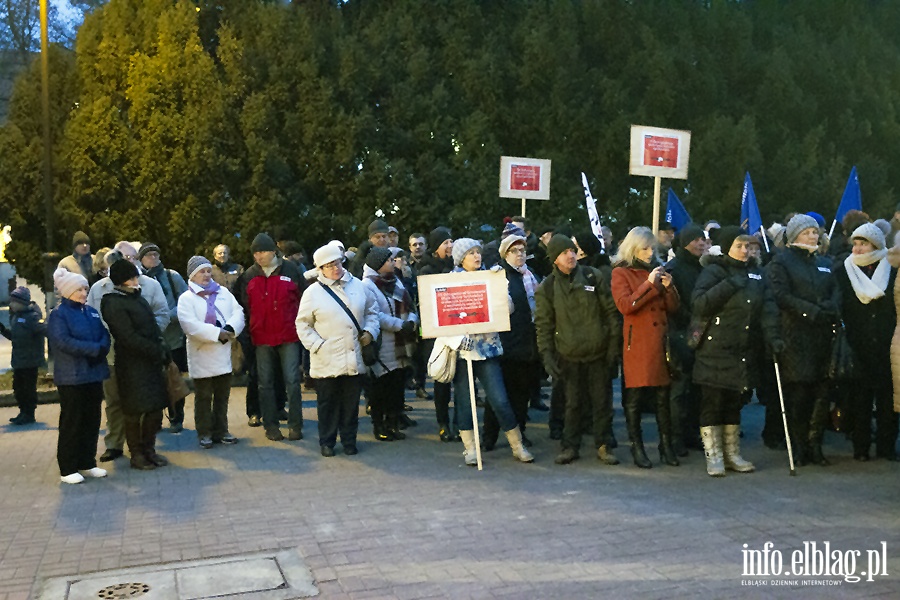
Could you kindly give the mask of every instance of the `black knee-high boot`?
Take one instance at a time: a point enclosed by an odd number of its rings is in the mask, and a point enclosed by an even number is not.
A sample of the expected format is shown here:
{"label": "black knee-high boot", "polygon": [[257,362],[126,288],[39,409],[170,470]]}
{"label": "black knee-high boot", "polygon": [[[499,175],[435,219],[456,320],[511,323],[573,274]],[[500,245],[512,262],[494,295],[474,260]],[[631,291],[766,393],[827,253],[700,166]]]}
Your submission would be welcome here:
{"label": "black knee-high boot", "polygon": [[656,401],[656,420],[658,428],[660,442],[658,447],[661,461],[670,466],[679,466],[679,461],[672,447],[672,427],[668,386],[662,386],[655,389]]}
{"label": "black knee-high boot", "polygon": [[624,404],[627,428],[630,442],[631,442],[631,452],[635,465],[641,468],[651,468],[652,464],[646,454],[642,438],[641,421],[641,410],[640,406],[641,394],[637,390],[633,389],[627,394]]}

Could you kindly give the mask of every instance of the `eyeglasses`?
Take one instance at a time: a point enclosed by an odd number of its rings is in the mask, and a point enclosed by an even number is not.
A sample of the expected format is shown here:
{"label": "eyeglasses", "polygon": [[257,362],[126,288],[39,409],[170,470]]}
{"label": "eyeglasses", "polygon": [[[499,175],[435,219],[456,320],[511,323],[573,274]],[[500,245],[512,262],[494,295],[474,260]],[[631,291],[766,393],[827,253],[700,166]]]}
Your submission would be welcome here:
{"label": "eyeglasses", "polygon": [[326,264],[319,267],[321,270],[330,269],[335,269],[339,267],[340,267],[340,261],[333,261],[331,262]]}
{"label": "eyeglasses", "polygon": [[508,253],[509,253],[517,255],[525,255],[526,253],[526,249],[522,248],[513,248],[508,251]]}

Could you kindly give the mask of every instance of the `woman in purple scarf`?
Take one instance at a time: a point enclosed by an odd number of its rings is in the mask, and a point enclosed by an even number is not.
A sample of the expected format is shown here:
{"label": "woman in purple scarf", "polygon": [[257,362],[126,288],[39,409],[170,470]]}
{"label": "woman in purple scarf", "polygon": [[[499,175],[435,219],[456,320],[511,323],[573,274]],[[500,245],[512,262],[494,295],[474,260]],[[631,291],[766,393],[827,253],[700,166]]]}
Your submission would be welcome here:
{"label": "woman in purple scarf", "polygon": [[178,318],[186,337],[188,371],[194,382],[195,391],[194,416],[200,447],[210,449],[214,443],[233,444],[239,440],[228,431],[227,415],[232,373],[231,354],[231,342],[244,328],[244,315],[241,306],[229,291],[212,280],[212,266],[209,260],[201,256],[194,256],[188,261],[187,270],[189,281],[188,290],[181,295],[178,301]]}

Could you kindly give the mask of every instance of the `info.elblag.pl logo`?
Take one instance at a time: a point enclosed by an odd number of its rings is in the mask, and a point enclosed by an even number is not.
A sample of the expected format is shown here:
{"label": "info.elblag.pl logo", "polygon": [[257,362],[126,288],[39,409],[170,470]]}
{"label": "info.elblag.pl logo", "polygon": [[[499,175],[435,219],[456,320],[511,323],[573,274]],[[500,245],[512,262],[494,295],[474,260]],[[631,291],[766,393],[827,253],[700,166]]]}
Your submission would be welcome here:
{"label": "info.elblag.pl logo", "polygon": [[863,581],[873,581],[877,578],[887,576],[887,543],[883,540],[877,548],[864,550],[852,549],[844,550],[832,547],[830,542],[804,541],[801,548],[790,551],[789,556],[775,547],[774,543],[769,541],[760,549],[751,549],[748,544],[743,544],[743,577],[752,579],[742,579],[742,585],[753,586],[833,586]]}

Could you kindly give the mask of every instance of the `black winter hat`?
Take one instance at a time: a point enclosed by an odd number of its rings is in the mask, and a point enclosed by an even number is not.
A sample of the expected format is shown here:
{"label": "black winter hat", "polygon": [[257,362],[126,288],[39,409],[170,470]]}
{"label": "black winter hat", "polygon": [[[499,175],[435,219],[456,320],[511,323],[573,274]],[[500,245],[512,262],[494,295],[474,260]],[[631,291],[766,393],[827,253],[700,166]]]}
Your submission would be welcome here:
{"label": "black winter hat", "polygon": [[698,238],[705,238],[705,231],[698,225],[691,222],[683,226],[678,235],[678,247],[683,248],[687,247],[691,242]]}
{"label": "black winter hat", "polygon": [[388,224],[384,221],[380,219],[375,219],[368,227],[368,232],[369,238],[376,233],[389,233],[389,228]]}
{"label": "black winter hat", "polygon": [[558,256],[563,252],[569,249],[575,250],[576,248],[574,243],[569,236],[561,234],[554,234],[547,246],[547,255],[550,262],[554,263]]}
{"label": "black winter hat", "polygon": [[134,264],[127,260],[118,260],[109,267],[109,275],[110,279],[114,285],[122,285],[127,281],[139,275],[137,267]]}
{"label": "black winter hat", "polygon": [[728,254],[735,239],[740,236],[747,234],[739,227],[730,225],[721,228],[718,234],[717,241],[723,255],[727,255]]}
{"label": "black winter hat", "polygon": [[452,235],[449,229],[445,227],[437,227],[429,233],[428,242],[428,247],[427,251],[430,253],[436,252],[443,242],[447,240],[453,240]]}
{"label": "black winter hat", "polygon": [[275,252],[277,247],[273,239],[267,233],[258,233],[251,243],[251,253],[268,251]]}
{"label": "black winter hat", "polygon": [[368,253],[365,260],[366,265],[375,271],[377,271],[392,257],[392,251],[388,248],[376,247],[372,247]]}
{"label": "black winter hat", "polygon": [[601,250],[601,246],[599,241],[592,231],[585,231],[576,233],[575,238],[579,248],[589,257],[599,254]]}

